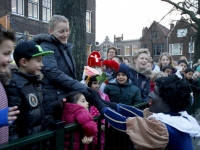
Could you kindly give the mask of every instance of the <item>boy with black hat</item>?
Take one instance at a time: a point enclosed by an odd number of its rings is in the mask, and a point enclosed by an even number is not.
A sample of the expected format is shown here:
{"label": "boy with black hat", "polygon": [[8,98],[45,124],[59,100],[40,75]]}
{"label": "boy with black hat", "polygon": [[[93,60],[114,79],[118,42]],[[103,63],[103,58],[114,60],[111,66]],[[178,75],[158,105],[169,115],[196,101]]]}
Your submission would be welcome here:
{"label": "boy with black hat", "polygon": [[129,105],[133,105],[137,104],[141,102],[141,96],[139,88],[132,84],[131,80],[128,78],[130,78],[129,67],[126,65],[122,63],[122,65],[121,63],[119,69],[116,73],[116,78],[110,79],[104,90],[104,94],[105,92],[109,97],[111,102],[121,103]]}
{"label": "boy with black hat", "polygon": [[[47,51],[43,52],[42,48],[36,43],[32,41],[25,41],[18,44],[15,49],[13,54],[15,62],[18,66],[18,70],[12,70],[12,77],[5,87],[8,97],[8,103],[10,107],[14,106],[18,106],[20,113],[18,117],[10,127],[9,136],[11,141],[25,136],[39,132],[43,129],[44,113],[42,103],[43,98],[41,89],[42,81],[40,81],[38,75],[43,65],[42,62],[42,56],[53,54],[53,51]],[[36,147],[34,146],[31,148],[36,149]]]}

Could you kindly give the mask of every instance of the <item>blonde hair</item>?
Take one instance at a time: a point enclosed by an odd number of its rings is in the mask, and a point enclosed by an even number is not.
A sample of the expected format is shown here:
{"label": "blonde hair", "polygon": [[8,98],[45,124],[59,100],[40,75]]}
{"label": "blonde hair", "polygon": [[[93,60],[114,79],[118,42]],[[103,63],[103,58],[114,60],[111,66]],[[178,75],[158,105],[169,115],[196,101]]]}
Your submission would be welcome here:
{"label": "blonde hair", "polygon": [[136,59],[140,56],[139,55],[144,53],[148,55],[150,55],[150,53],[148,49],[144,48],[143,49],[139,49],[135,51],[134,50],[133,58],[133,62],[134,64],[134,59]]}
{"label": "blonde hair", "polygon": [[151,81],[154,82],[156,82],[154,81],[161,77],[165,77],[166,75],[161,71],[156,73],[154,72],[153,72],[151,77],[150,78]]}
{"label": "blonde hair", "polygon": [[54,30],[55,25],[59,22],[63,22],[68,24],[69,27],[69,22],[67,18],[65,16],[61,15],[53,15],[49,22],[49,29]]}
{"label": "blonde hair", "polygon": [[161,54],[158,61],[158,66],[161,67],[162,66],[161,61],[162,57],[165,56],[170,60],[170,61],[169,65],[174,68],[174,62],[172,57],[169,53],[165,52]]}

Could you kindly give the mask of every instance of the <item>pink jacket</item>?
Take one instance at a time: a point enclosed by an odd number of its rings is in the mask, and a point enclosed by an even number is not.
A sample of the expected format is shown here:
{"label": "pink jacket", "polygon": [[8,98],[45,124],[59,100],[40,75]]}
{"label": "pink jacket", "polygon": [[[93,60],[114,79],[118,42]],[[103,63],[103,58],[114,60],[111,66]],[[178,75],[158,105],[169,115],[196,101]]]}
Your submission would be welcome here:
{"label": "pink jacket", "polygon": [[[96,134],[98,130],[97,131],[97,126],[95,122],[94,123],[93,118],[89,112],[83,107],[77,104],[69,103],[65,103],[63,112],[62,119],[67,124],[71,123],[76,122],[82,125],[82,129],[83,129],[85,135],[89,137],[94,135]],[[80,145],[81,139],[84,137],[80,137],[80,132],[81,131],[77,130],[74,133],[74,150],[80,150]],[[65,150],[69,149],[69,134],[66,134],[65,137],[65,141],[64,146]]]}
{"label": "pink jacket", "polygon": [[[90,112],[94,118],[94,116],[99,116],[100,114],[98,110],[95,106],[91,106],[90,108]],[[101,135],[101,142],[100,146],[101,144],[101,149],[103,150],[103,148],[105,144],[105,134],[102,130]],[[110,100],[107,94],[104,93],[99,90],[100,91],[98,91],[100,95],[103,100],[110,101]],[[95,134],[93,142],[94,146],[98,145],[97,144],[97,136],[98,138],[97,134]],[[105,124],[105,119],[102,119],[101,122],[101,124]]]}

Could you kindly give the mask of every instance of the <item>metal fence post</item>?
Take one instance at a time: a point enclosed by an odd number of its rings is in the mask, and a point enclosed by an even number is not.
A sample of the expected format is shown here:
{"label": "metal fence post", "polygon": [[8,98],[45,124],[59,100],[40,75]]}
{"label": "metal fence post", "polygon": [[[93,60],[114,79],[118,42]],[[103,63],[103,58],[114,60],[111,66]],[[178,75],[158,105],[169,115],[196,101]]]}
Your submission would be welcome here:
{"label": "metal fence post", "polygon": [[50,148],[53,150],[63,150],[64,148],[64,130],[65,122],[58,120],[57,121],[51,122],[49,123],[49,127],[52,131],[53,129],[55,133],[55,135],[51,141],[50,142]]}

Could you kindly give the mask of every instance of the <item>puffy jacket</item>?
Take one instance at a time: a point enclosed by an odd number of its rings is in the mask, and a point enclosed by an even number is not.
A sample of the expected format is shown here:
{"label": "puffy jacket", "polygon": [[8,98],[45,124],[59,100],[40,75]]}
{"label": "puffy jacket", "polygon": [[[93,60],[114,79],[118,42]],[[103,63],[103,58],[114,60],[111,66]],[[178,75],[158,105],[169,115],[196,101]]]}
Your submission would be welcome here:
{"label": "puffy jacket", "polygon": [[23,73],[16,70],[15,69],[12,73],[12,77],[10,81],[7,83],[5,87],[8,99],[8,103],[9,107],[16,106],[17,106],[20,111],[20,113],[18,117],[10,127],[9,132],[10,140],[14,140],[20,137],[22,137],[42,131],[43,127],[44,115],[44,111],[42,105],[43,98],[42,97],[41,87],[42,83],[37,76]]}
{"label": "puffy jacket", "polygon": [[62,99],[66,97],[70,91],[77,91],[83,93],[87,93],[87,87],[81,83],[77,80],[76,81],[75,66],[74,61],[72,55],[72,46],[69,42],[65,45],[61,43],[58,39],[52,35],[44,34],[40,34],[35,36],[33,40],[38,43],[42,47],[43,51],[47,51],[51,50],[54,51],[54,54],[46,56],[43,57],[43,62],[44,66],[42,70],[42,71],[44,75],[44,82],[45,84],[43,88],[44,104],[45,115],[54,115],[54,119],[61,119],[62,113]]}
{"label": "puffy jacket", "polygon": [[150,92],[150,79],[145,76],[145,74],[140,73],[135,70],[136,69],[130,68],[130,78],[133,84],[139,88],[140,89],[141,97],[141,102],[149,101],[149,99],[148,95]]}
{"label": "puffy jacket", "polygon": [[[64,109],[62,117],[62,120],[67,124],[75,122],[79,123],[81,125],[85,135],[88,137],[92,136],[96,134],[98,130],[97,131],[97,126],[93,119],[92,115],[90,114],[88,110],[87,110],[83,107],[77,104],[69,103],[65,103],[64,105]],[[80,130],[76,130],[74,133],[74,137],[73,141],[74,146],[74,150],[80,150],[80,141],[83,137],[80,136]],[[69,149],[69,134],[66,134],[65,137],[65,141],[64,146],[66,150]]]}
{"label": "puffy jacket", "polygon": [[141,102],[141,96],[139,88],[132,84],[130,78],[126,84],[119,84],[116,79],[116,78],[109,80],[108,86],[107,84],[104,90],[104,94],[105,92],[109,97],[111,102],[122,103],[128,105],[133,105],[137,104]]}

